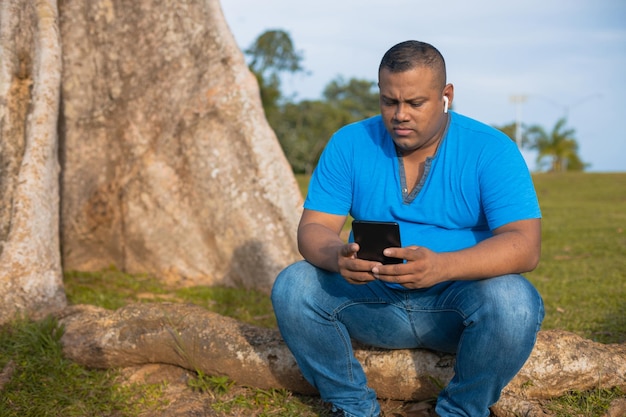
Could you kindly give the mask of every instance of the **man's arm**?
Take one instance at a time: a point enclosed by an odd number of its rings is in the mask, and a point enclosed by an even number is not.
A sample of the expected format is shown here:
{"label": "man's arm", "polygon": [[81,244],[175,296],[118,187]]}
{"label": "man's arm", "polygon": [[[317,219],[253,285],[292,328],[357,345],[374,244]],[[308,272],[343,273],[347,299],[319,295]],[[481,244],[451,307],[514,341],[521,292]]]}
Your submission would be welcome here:
{"label": "man's arm", "polygon": [[476,279],[497,276],[512,273],[521,273],[532,271],[538,264],[541,252],[541,219],[529,219],[510,223],[494,230],[494,236],[481,242],[475,246],[455,253],[451,253],[447,265],[447,275],[452,279]]}
{"label": "man's arm", "polygon": [[340,274],[349,282],[353,284],[361,284],[369,282],[375,279],[372,273],[372,268],[380,263],[359,259],[355,256],[360,246],[355,243],[346,243],[339,237],[347,216],[341,216],[305,209],[298,228],[298,244],[300,252],[305,259],[317,267]]}
{"label": "man's arm", "polygon": [[521,273],[533,270],[538,264],[541,251],[541,219],[531,219],[512,222],[494,230],[492,237],[485,240],[472,247],[460,251],[436,253],[422,247],[415,246],[398,249],[389,249],[385,250],[385,255],[407,259],[407,263],[396,265],[379,265],[373,267],[372,272],[379,279],[404,285],[408,288],[426,288],[441,282],[451,280],[465,280],[486,278],[513,273]]}
{"label": "man's arm", "polygon": [[314,265],[333,272],[339,272],[338,261],[339,254],[342,248],[345,244],[340,237],[340,233],[346,220],[346,216],[334,215],[317,211],[304,209],[298,228],[298,247],[300,252],[305,259]]}

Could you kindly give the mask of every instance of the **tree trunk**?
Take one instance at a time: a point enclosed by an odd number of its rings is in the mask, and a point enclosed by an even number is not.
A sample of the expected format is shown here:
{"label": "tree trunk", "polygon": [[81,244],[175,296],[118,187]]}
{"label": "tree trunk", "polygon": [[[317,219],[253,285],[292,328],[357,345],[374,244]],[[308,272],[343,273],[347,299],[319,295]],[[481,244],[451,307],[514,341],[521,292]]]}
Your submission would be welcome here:
{"label": "tree trunk", "polygon": [[149,273],[187,285],[235,284],[268,292],[279,270],[299,258],[294,238],[303,200],[291,169],[263,113],[258,86],[226,24],[218,0],[104,0],[100,1],[64,0],[60,6],[62,39],[64,43],[61,128],[62,184],[62,247],[65,270],[98,270],[112,265],[131,273]]}
{"label": "tree trunk", "polygon": [[[170,364],[211,375],[226,375],[240,384],[263,388],[285,388],[295,392],[310,394],[315,392],[301,375],[293,357],[276,330],[256,328],[192,305],[170,304],[136,304],[114,311],[88,306],[69,307],[59,317],[66,330],[62,340],[65,355],[84,366],[100,368],[121,367],[150,363]],[[626,387],[626,345],[605,345],[593,342],[564,331],[542,331],[530,358],[519,373],[504,390],[502,399],[494,408],[499,416],[528,415],[542,415],[536,401],[562,395],[572,390],[587,390],[599,387]],[[355,351],[368,376],[369,385],[375,390],[380,398],[409,401],[432,398],[453,376],[454,356],[439,354],[425,350],[388,350],[357,346]]]}
{"label": "tree trunk", "polygon": [[0,4],[0,304],[0,324],[19,314],[36,318],[64,307],[66,303],[62,282],[59,242],[59,166],[57,158],[57,125],[61,72],[61,50],[57,22],[57,6],[54,0],[25,1],[21,0],[3,0]]}

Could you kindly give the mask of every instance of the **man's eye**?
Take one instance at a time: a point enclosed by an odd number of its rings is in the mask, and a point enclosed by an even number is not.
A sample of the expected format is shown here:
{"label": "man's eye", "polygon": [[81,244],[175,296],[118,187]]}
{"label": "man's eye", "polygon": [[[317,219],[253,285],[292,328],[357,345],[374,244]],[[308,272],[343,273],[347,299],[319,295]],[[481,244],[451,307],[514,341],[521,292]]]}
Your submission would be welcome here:
{"label": "man's eye", "polygon": [[423,103],[421,102],[414,102],[410,104],[412,105],[411,106],[415,108],[421,107]]}

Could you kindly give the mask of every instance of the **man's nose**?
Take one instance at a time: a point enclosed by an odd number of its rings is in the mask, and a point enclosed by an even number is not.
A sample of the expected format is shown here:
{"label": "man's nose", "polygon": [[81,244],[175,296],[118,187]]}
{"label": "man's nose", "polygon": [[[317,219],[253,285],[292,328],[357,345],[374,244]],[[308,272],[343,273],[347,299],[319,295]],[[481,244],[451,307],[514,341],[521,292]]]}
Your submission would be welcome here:
{"label": "man's nose", "polygon": [[406,120],[407,116],[406,108],[407,104],[403,103],[399,103],[396,107],[394,115],[395,119],[400,121],[402,120]]}

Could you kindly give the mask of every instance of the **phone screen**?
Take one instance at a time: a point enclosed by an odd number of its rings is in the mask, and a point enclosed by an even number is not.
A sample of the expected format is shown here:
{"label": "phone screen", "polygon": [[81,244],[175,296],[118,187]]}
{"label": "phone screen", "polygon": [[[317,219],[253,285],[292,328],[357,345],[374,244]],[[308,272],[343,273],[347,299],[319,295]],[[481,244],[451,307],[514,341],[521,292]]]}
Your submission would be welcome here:
{"label": "phone screen", "polygon": [[403,259],[388,257],[383,254],[383,249],[390,247],[401,247],[401,243],[399,225],[394,222],[364,221],[359,220],[355,220],[352,224],[353,235],[355,242],[359,244],[360,248],[357,258],[376,261],[386,264],[402,263]]}

